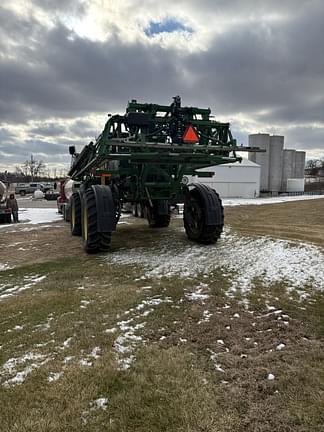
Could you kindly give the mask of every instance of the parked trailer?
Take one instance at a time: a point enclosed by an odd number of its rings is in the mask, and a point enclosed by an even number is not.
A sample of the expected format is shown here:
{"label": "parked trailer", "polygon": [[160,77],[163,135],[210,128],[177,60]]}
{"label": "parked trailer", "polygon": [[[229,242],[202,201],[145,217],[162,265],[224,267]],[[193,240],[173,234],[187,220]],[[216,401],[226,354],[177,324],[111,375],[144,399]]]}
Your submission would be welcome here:
{"label": "parked trailer", "polygon": [[224,217],[222,203],[216,191],[202,184],[184,184],[183,177],[189,175],[197,175],[201,177],[210,177],[214,173],[196,171],[196,169],[233,162],[240,162],[242,158],[236,155],[236,151],[259,151],[253,147],[237,147],[236,141],[232,136],[229,123],[223,123],[211,120],[211,110],[192,107],[181,107],[181,97],[175,96],[170,106],[138,102],[134,99],[129,103],[125,114],[110,116],[103,131],[95,141],[85,146],[80,153],[76,153],[75,147],[69,147],[73,162],[69,174],[72,179],[81,183],[79,191],[72,194],[70,199],[71,211],[71,235],[82,236],[85,250],[90,253],[109,249],[112,233],[116,228],[123,205],[128,203],[143,211],[150,227],[155,228],[168,227],[170,220],[170,205],[179,202],[184,202],[183,220],[186,233],[189,239],[201,243],[209,244],[217,241],[223,231]]}

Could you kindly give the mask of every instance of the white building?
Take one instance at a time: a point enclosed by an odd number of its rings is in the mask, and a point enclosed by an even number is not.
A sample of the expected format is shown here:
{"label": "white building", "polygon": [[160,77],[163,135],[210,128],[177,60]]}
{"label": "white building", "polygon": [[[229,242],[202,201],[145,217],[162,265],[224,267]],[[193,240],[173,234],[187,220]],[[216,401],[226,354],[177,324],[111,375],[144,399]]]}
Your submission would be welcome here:
{"label": "white building", "polygon": [[219,165],[198,170],[199,171],[215,172],[214,176],[209,178],[200,178],[196,176],[188,176],[189,183],[194,183],[198,182],[209,186],[217,191],[221,198],[251,198],[258,197],[260,193],[260,165],[243,158],[242,163],[232,163]]}

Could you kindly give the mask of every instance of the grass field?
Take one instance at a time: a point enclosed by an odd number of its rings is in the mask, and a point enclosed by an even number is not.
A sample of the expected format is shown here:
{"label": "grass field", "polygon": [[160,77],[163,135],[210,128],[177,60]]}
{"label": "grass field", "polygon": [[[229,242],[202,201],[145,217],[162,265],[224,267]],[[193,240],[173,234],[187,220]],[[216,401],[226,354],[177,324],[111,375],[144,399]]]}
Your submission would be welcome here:
{"label": "grass field", "polygon": [[169,229],[150,230],[142,219],[124,218],[114,238],[111,253],[87,257],[82,251],[79,238],[72,238],[63,222],[28,231],[21,227],[15,231],[1,232],[0,247],[8,252],[0,258],[4,270],[0,272],[0,430],[5,432],[90,431],[146,432],[169,431],[185,432],[208,431],[324,431],[324,241],[324,200],[283,204],[226,208],[227,227],[221,241],[211,247],[198,246],[187,241],[179,218],[174,218]]}

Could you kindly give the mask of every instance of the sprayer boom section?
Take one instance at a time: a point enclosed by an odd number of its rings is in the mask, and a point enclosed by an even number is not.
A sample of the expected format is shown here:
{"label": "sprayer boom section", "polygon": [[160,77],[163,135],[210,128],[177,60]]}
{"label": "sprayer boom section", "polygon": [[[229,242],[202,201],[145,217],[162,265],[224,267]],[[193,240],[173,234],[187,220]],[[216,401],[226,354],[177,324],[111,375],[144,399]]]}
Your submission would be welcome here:
{"label": "sprayer boom section", "polygon": [[[235,151],[257,151],[257,149],[238,147],[230,131],[229,123],[222,123],[211,119],[211,110],[192,107],[181,107],[181,97],[175,96],[170,106],[136,102],[135,100],[129,102],[125,115],[114,115],[109,117],[104,129],[95,142],[90,142],[79,154],[75,153],[75,147],[69,148],[73,161],[69,174],[72,179],[81,182],[77,208],[88,205],[86,194],[92,188],[96,203],[96,214],[101,213],[100,203],[104,198],[100,198],[99,185],[103,187],[106,194],[109,189],[110,205],[114,207],[111,212],[117,219],[121,205],[127,202],[136,207],[138,212],[144,213],[151,226],[168,226],[171,203],[182,201],[194,204],[197,208],[192,208],[191,215],[185,217],[185,224],[192,226],[186,229],[188,237],[205,242],[213,241],[215,234],[207,235],[205,231],[192,234],[193,226],[199,222],[198,208],[200,205],[207,226],[222,225],[222,214],[213,219],[209,210],[210,204],[205,187],[195,187],[194,194],[182,179],[187,175],[197,175],[201,177],[210,177],[215,173],[196,171],[197,169],[232,162],[240,162],[241,158],[236,155]],[[103,217],[98,217],[99,232],[109,229],[114,230],[114,220],[104,228]]]}

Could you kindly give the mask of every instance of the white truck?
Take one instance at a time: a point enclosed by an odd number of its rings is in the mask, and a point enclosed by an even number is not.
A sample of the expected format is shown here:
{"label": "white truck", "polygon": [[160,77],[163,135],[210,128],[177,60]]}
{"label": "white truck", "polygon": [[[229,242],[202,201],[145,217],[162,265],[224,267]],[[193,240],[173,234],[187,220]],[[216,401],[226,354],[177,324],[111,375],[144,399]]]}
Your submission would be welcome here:
{"label": "white truck", "polygon": [[6,207],[7,189],[7,188],[4,183],[0,181],[0,223],[11,223],[11,209],[7,209]]}
{"label": "white truck", "polygon": [[15,194],[19,195],[24,196],[27,194],[33,194],[36,190],[40,190],[43,192],[45,192],[44,187],[42,183],[18,183],[15,189]]}

